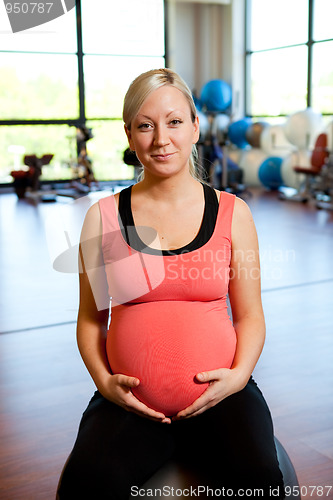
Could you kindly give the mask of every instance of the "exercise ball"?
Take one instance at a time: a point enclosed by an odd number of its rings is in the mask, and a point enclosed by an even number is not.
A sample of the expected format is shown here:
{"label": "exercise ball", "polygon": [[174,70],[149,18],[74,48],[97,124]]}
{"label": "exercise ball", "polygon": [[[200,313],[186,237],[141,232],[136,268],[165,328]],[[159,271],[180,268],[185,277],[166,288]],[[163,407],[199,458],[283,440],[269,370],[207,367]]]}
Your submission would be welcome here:
{"label": "exercise ball", "polygon": [[253,147],[256,148],[260,148],[260,138],[262,133],[265,128],[269,126],[269,124],[265,122],[255,122],[248,127],[245,134],[247,142]]}
{"label": "exercise ball", "polygon": [[228,129],[228,134],[230,141],[238,147],[242,149],[249,145],[249,144],[246,138],[246,132],[249,127],[252,123],[252,120],[249,118],[245,118],[231,123]]}
{"label": "exercise ball", "polygon": [[270,189],[276,189],[280,187],[283,183],[281,175],[282,158],[278,157],[268,157],[262,163],[259,168],[258,174],[260,182],[266,187]]}
{"label": "exercise ball", "polygon": [[208,111],[215,112],[220,112],[224,111],[231,105],[232,99],[232,93],[230,85],[222,80],[217,79],[207,82],[202,88],[200,97],[202,104],[206,107]]}
{"label": "exercise ball", "polygon": [[194,94],[192,94],[193,100],[195,105],[197,109],[197,110],[201,111],[202,109],[202,103],[200,99]]}
{"label": "exercise ball", "polygon": [[305,179],[305,175],[303,174],[296,173],[293,168],[295,166],[310,167],[310,152],[302,150],[304,151],[298,151],[291,154],[284,158],[281,167],[281,176],[283,181],[283,185],[287,187],[298,188],[303,183]]}
{"label": "exercise ball", "polygon": [[275,156],[284,157],[291,153],[294,148],[293,144],[290,143],[286,137],[284,130],[284,125],[280,124],[281,125],[270,125],[263,130],[260,139],[260,146],[263,151],[269,156]]}
{"label": "exercise ball", "polygon": [[[143,500],[149,500],[151,491],[162,490],[162,494],[161,499],[169,498],[170,491],[176,491],[178,500],[184,500],[189,498],[188,493],[191,488],[195,492],[199,485],[213,488],[216,483],[209,474],[198,467],[184,463],[175,459],[172,459],[162,466],[142,487],[143,495],[139,497]],[[293,491],[292,500],[301,500],[300,492],[300,487],[295,469],[286,450],[279,440],[275,437],[275,444],[279,466],[283,476],[285,486],[291,491]],[[163,486],[169,486],[163,495]],[[202,498],[212,498],[208,493]],[[134,498],[134,495],[129,497],[129,500]]]}
{"label": "exercise ball", "polygon": [[228,128],[230,121],[230,119],[228,115],[224,114],[217,114],[214,119],[212,125],[212,133],[216,138],[219,143],[223,142],[225,139]]}
{"label": "exercise ball", "polygon": [[319,133],[324,129],[322,115],[313,111],[312,108],[307,108],[306,110],[297,112],[289,116],[284,127],[285,134],[288,140],[299,149],[308,149],[312,147]]}
{"label": "exercise ball", "polygon": [[243,181],[245,185],[252,187],[257,187],[262,185],[259,179],[258,172],[260,166],[267,157],[267,156],[261,149],[255,148],[243,151],[238,163],[243,170]]}
{"label": "exercise ball", "polygon": [[208,117],[201,111],[197,110],[197,115],[199,119],[199,132],[200,130],[199,142],[203,142],[208,138],[210,131],[210,123]]}
{"label": "exercise ball", "polygon": [[[142,485],[139,497],[143,500],[150,500],[152,497],[151,493],[154,491],[161,491],[160,499],[170,498],[170,493],[175,492],[178,500],[188,500],[190,491],[196,492],[199,486],[205,485],[206,488],[213,488],[216,483],[209,474],[205,471],[198,464],[190,464],[176,458],[172,457],[169,461],[164,464]],[[279,440],[275,436],[275,445],[280,469],[283,476],[284,486],[294,493],[292,496],[293,500],[301,500],[299,484],[296,471],[286,450]],[[69,455],[61,472],[57,487],[56,500],[61,500],[62,495],[65,469],[70,461],[72,455]],[[137,497],[136,492],[127,499],[129,500]],[[207,498],[207,494],[205,496],[201,498]]]}

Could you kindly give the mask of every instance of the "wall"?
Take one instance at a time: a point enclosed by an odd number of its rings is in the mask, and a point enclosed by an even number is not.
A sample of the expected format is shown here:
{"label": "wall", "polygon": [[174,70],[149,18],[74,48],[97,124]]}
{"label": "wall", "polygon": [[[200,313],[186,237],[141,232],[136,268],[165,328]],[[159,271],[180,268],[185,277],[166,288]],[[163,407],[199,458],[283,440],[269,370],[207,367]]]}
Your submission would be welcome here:
{"label": "wall", "polygon": [[182,76],[192,89],[200,93],[202,86],[211,79],[223,79],[231,85],[233,90],[233,102],[232,111],[233,117],[237,119],[244,115],[244,37],[245,0],[231,0],[230,5],[219,5],[212,3],[185,2],[177,0],[167,0],[168,14],[168,65],[175,70]]}

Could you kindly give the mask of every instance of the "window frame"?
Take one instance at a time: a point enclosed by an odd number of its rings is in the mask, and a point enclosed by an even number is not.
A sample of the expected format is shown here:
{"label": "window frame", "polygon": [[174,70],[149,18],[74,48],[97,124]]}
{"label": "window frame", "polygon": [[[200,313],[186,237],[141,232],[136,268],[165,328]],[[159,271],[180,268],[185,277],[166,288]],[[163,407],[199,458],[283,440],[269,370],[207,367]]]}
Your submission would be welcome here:
{"label": "window frame", "polygon": [[[306,104],[307,107],[312,107],[313,99],[312,73],[313,71],[313,47],[319,44],[333,41],[333,35],[332,38],[315,40],[313,35],[314,29],[314,16],[315,0],[308,0],[308,25],[307,30],[308,32],[307,41],[304,43],[277,46],[272,48],[252,50],[250,46],[251,20],[251,4],[252,0],[245,0],[245,74],[245,80],[244,85],[245,93],[244,97],[245,115],[249,117],[268,118],[275,118],[289,116],[286,114],[264,114],[266,115],[254,113],[251,107],[251,58],[253,54],[264,52],[270,52],[281,49],[286,49],[301,46],[305,46],[307,49],[307,76],[306,89],[307,87]],[[333,113],[333,108],[331,112],[322,112],[322,116],[331,116]],[[299,110],[296,108],[295,112]]]}

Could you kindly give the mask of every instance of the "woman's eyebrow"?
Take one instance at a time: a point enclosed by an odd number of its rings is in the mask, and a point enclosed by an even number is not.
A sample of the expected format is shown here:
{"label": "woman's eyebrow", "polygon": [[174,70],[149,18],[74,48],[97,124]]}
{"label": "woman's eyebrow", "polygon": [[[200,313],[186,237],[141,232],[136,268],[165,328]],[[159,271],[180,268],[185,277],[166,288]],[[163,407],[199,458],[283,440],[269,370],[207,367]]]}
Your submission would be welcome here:
{"label": "woman's eyebrow", "polygon": [[[168,117],[172,114],[175,113],[175,114],[179,113],[183,113],[182,111],[177,109],[174,109],[167,113],[166,117]],[[153,119],[150,116],[139,113],[137,116],[137,118],[142,119]]]}

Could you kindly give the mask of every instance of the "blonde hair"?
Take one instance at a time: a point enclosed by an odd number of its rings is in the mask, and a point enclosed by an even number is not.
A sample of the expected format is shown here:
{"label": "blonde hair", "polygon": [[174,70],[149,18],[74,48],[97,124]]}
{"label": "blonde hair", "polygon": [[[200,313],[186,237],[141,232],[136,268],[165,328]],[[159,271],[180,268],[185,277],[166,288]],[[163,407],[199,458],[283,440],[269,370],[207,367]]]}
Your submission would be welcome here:
{"label": "blonde hair", "polygon": [[[191,91],[183,79],[175,72],[167,68],[154,69],[141,74],[130,85],[125,96],[123,110],[123,120],[128,130],[130,130],[132,121],[138,112],[146,98],[154,91],[166,85],[174,87],[181,91],[188,102],[190,107],[191,117],[193,124],[196,118],[197,113]],[[201,168],[198,163],[198,155],[196,146],[192,145],[192,153],[189,162],[191,175],[198,180],[202,181]]]}

